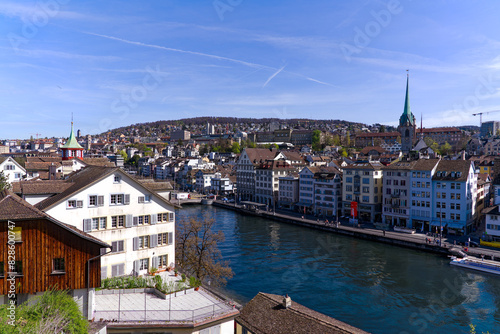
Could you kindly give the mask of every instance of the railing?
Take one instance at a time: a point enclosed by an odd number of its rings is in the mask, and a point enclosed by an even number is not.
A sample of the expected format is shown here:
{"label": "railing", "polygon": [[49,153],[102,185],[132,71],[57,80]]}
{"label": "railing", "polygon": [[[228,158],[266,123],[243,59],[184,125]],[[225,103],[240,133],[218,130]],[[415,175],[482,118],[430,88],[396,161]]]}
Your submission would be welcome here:
{"label": "railing", "polygon": [[96,310],[93,317],[97,320],[112,321],[114,320],[127,322],[144,321],[158,321],[181,322],[187,322],[185,321],[196,322],[211,317],[228,313],[233,312],[234,308],[228,304],[222,303],[218,303],[212,305],[192,310],[158,309],[150,308],[152,309],[134,310]]}

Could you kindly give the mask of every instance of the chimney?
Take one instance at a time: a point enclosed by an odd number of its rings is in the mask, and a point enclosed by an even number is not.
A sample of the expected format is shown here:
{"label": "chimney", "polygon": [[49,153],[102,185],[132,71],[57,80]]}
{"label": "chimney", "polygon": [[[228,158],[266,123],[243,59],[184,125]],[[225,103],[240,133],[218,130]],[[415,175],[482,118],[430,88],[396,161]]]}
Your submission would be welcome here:
{"label": "chimney", "polygon": [[290,297],[289,297],[287,293],[283,299],[282,306],[286,309],[291,307],[291,302],[292,302]]}
{"label": "chimney", "polygon": [[462,153],[461,159],[463,160],[467,160],[466,159],[465,153],[466,153],[464,149],[461,153]]}

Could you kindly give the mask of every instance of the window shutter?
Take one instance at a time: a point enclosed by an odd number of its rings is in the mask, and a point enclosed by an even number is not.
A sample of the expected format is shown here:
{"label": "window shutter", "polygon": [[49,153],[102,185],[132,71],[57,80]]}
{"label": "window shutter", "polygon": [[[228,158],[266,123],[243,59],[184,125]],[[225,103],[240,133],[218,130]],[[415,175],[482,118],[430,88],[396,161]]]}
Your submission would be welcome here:
{"label": "window shutter", "polygon": [[170,213],[169,214],[169,221],[172,222],[174,221],[174,213],[172,212]]}
{"label": "window shutter", "polygon": [[104,206],[104,196],[98,196],[97,198],[98,206]]}
{"label": "window shutter", "polygon": [[133,218],[131,214],[127,214],[129,215],[126,215],[125,223],[125,227],[129,228],[132,227],[132,222]]}
{"label": "window shutter", "polygon": [[139,196],[138,199],[138,203],[140,203],[140,204],[145,202],[145,197],[143,196]]}
{"label": "window shutter", "polygon": [[116,252],[118,251],[117,249],[118,243],[119,242],[116,241],[112,242],[112,252]]}
{"label": "window shutter", "polygon": [[124,197],[124,204],[126,205],[130,204],[130,194],[125,194]]}
{"label": "window shutter", "polygon": [[101,280],[105,279],[106,277],[107,279],[107,266],[103,266],[102,268],[101,266]]}
{"label": "window shutter", "polygon": [[118,275],[120,276],[124,275],[125,271],[124,272],[125,266],[125,264],[123,263],[121,264],[119,264],[118,267]]}
{"label": "window shutter", "polygon": [[136,216],[134,217],[133,218],[133,226],[138,226],[138,217]]}
{"label": "window shutter", "polygon": [[152,258],[152,268],[158,268],[158,257],[154,256]]}
{"label": "window shutter", "polygon": [[118,240],[118,251],[124,251],[124,240],[120,240],[119,242]]}
{"label": "window shutter", "polygon": [[138,239],[139,239],[138,237],[134,237],[133,240],[133,249],[134,251],[138,249]]}
{"label": "window shutter", "polygon": [[168,243],[170,246],[173,242],[173,232],[169,232],[168,235]]}
{"label": "window shutter", "polygon": [[83,201],[79,200],[75,202],[77,203],[76,204],[77,208],[83,208]]}
{"label": "window shutter", "polygon": [[152,214],[151,216],[150,223],[151,225],[155,225],[157,222],[157,214]]}
{"label": "window shutter", "polygon": [[100,248],[100,255],[104,255],[106,252],[106,248]]}
{"label": "window shutter", "polygon": [[157,247],[158,243],[158,239],[157,234],[152,234],[154,235],[150,235],[150,247],[153,248],[153,247]]}
{"label": "window shutter", "polygon": [[140,262],[139,260],[135,260],[133,264],[133,275],[137,276],[139,271],[140,266]]}
{"label": "window shutter", "polygon": [[91,230],[91,224],[92,220],[90,219],[84,219],[83,222],[83,226],[84,224],[83,228],[84,232],[90,232]]}
{"label": "window shutter", "polygon": [[112,265],[112,277],[116,277],[118,273],[118,266],[116,265]]}

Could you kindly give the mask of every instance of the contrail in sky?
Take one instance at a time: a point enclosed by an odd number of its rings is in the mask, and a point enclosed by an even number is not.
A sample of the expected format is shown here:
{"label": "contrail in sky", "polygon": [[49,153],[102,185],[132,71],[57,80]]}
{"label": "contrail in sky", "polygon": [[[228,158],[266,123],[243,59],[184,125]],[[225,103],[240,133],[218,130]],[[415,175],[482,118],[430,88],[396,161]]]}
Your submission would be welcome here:
{"label": "contrail in sky", "polygon": [[263,84],[262,88],[263,88],[277,75],[286,67],[286,65],[284,66],[278,70],[268,78],[266,82]]}
{"label": "contrail in sky", "polygon": [[[83,31],[81,31],[82,33],[95,36],[118,41],[129,44],[159,49],[164,50],[207,57],[214,59],[232,62],[235,63],[254,68],[262,69],[266,69],[276,71],[266,82],[263,87],[268,84],[269,81],[282,71],[284,67],[280,69],[264,65],[249,62],[231,58],[209,54],[198,52],[178,49],[172,48],[151,44],[133,41],[128,40],[112,36]],[[321,84],[329,86],[334,86],[332,85],[300,74],[284,71],[287,73],[305,78],[305,79]]]}

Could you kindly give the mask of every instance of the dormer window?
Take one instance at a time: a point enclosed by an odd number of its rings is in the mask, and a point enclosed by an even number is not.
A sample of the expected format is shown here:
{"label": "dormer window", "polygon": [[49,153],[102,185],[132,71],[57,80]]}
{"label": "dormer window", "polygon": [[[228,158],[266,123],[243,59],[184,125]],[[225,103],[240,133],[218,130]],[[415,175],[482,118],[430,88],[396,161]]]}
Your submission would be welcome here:
{"label": "dormer window", "polygon": [[114,178],[114,183],[120,183],[121,181],[121,177],[119,175],[115,175]]}

